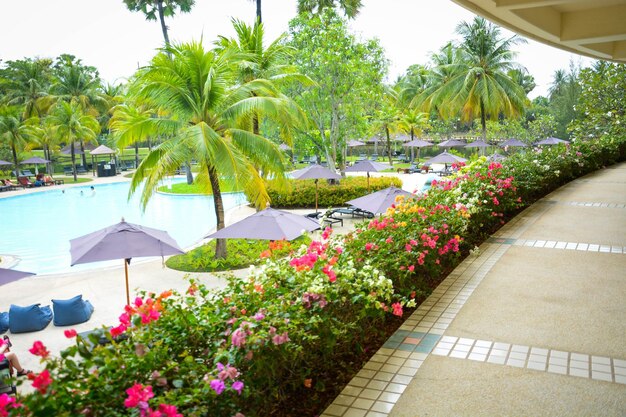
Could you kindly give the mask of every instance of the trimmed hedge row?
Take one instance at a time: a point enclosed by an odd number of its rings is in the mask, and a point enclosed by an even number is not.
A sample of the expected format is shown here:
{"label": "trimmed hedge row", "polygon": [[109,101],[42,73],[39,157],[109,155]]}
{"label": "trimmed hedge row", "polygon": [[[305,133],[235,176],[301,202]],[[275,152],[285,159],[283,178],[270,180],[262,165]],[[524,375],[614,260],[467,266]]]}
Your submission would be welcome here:
{"label": "trimmed hedge row", "polygon": [[[330,184],[325,180],[318,180],[318,206],[323,208],[332,207],[345,206],[347,201],[351,200],[388,187],[393,186],[400,188],[403,182],[397,177],[380,177],[370,178],[370,187],[368,192],[367,177],[347,177],[339,180],[339,184]],[[273,181],[268,181],[266,184],[272,207],[277,208],[311,208],[315,206],[315,193],[316,191],[315,180],[291,180],[289,189],[285,190],[277,188]]]}

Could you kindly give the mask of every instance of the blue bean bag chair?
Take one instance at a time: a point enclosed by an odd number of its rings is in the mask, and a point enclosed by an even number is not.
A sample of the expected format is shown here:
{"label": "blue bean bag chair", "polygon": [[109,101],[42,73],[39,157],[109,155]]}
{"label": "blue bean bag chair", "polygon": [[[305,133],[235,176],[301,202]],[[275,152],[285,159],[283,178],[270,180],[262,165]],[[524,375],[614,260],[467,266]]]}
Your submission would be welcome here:
{"label": "blue bean bag chair", "polygon": [[74,297],[66,300],[52,300],[54,315],[54,326],[68,326],[85,322],[89,320],[94,310],[94,308],[89,301],[82,299],[82,295],[78,295]]}
{"label": "blue bean bag chair", "polygon": [[11,304],[9,312],[9,328],[12,333],[20,333],[38,331],[44,329],[49,324],[52,319],[52,312],[49,306],[40,307],[40,304],[35,304],[23,307]]}
{"label": "blue bean bag chair", "polygon": [[1,312],[3,313],[0,313],[0,334],[5,333],[9,328],[9,313],[5,312]]}

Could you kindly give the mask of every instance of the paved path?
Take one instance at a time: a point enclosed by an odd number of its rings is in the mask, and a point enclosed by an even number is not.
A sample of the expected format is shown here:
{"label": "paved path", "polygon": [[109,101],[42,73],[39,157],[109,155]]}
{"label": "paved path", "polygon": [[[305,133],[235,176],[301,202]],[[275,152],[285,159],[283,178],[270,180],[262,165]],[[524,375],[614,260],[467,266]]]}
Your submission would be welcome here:
{"label": "paved path", "polygon": [[372,358],[325,411],[323,416],[496,416],[565,416],[626,416],[626,210],[626,167],[623,163],[576,180],[557,190],[524,211],[481,246],[479,253],[466,258],[439,286]]}

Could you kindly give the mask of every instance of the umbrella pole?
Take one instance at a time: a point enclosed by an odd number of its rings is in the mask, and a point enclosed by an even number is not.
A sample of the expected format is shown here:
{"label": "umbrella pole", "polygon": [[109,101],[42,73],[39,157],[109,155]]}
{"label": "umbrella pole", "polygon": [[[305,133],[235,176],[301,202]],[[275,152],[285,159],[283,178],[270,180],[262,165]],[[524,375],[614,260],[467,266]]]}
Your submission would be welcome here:
{"label": "umbrella pole", "polygon": [[316,190],[315,197],[315,213],[319,212],[318,211],[318,179],[315,179]]}
{"label": "umbrella pole", "polygon": [[126,259],[124,259],[125,274],[126,294],[127,301],[127,305],[130,305],[129,290],[128,271],[128,263]]}
{"label": "umbrella pole", "polygon": [[369,194],[370,191],[370,174],[368,170],[367,172],[367,190]]}

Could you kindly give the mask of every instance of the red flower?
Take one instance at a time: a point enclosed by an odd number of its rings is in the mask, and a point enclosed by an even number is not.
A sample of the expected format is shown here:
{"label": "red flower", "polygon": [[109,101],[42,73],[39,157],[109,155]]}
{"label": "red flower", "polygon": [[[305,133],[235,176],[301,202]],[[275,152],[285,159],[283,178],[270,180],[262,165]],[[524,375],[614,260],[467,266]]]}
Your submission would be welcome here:
{"label": "red flower", "polygon": [[148,408],[148,402],[154,395],[151,386],[145,386],[137,383],[130,388],[126,390],[128,396],[124,403],[125,407],[130,408],[134,408],[136,407],[145,410]]}
{"label": "red flower", "polygon": [[397,302],[392,304],[393,314],[400,317],[403,315],[402,306],[399,302]]}
{"label": "red flower", "polygon": [[29,352],[36,356],[41,356],[42,358],[46,358],[49,356],[49,352],[42,342],[40,341],[35,341],[32,348],[28,350],[30,351]]}
{"label": "red flower", "polygon": [[48,386],[52,383],[52,379],[50,377],[49,371],[46,369],[37,375],[33,373],[28,374],[28,379],[33,381],[32,386],[36,389],[42,394],[46,394]]}
{"label": "red flower", "polygon": [[110,331],[111,336],[114,338],[119,336],[125,332],[127,328],[124,324],[120,324],[119,326],[111,328]]}
{"label": "red flower", "polygon": [[72,329],[70,330],[65,330],[64,333],[65,337],[68,338],[73,338],[77,336],[77,334],[76,330]]}

